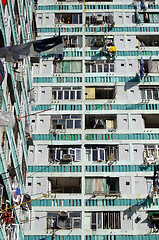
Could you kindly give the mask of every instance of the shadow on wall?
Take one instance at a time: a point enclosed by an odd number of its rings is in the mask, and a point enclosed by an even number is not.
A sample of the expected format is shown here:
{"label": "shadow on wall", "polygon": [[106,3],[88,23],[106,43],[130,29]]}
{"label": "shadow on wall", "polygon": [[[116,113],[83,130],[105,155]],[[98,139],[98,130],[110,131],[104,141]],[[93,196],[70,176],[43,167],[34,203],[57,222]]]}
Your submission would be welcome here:
{"label": "shadow on wall", "polygon": [[130,81],[126,82],[124,87],[124,91],[126,91],[131,88],[135,86],[139,83],[140,83],[140,78],[141,77],[137,76],[136,77],[131,79]]}

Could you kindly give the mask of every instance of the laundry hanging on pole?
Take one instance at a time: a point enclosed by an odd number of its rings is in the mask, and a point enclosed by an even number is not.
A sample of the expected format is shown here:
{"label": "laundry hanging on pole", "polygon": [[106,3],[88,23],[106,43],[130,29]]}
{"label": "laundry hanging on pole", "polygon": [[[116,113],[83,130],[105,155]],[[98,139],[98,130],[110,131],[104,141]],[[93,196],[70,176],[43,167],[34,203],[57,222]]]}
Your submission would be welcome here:
{"label": "laundry hanging on pole", "polygon": [[2,85],[5,75],[4,67],[2,62],[0,59],[0,85]]}
{"label": "laundry hanging on pole", "polygon": [[22,59],[28,56],[37,57],[38,57],[41,52],[49,53],[54,54],[62,54],[63,52],[64,44],[62,36],[57,36],[59,37],[55,37],[39,40],[34,41],[23,44],[5,47],[0,48],[0,58],[6,58],[4,59],[8,62],[14,62],[24,60]]}
{"label": "laundry hanging on pole", "polygon": [[2,4],[6,5],[7,4],[7,0],[2,0]]}
{"label": "laundry hanging on pole", "polygon": [[144,76],[145,70],[144,65],[144,61],[142,57],[141,56],[140,65],[140,78],[142,79]]}
{"label": "laundry hanging on pole", "polygon": [[152,69],[153,65],[152,67],[152,58],[151,55],[148,61],[148,72],[150,73]]}

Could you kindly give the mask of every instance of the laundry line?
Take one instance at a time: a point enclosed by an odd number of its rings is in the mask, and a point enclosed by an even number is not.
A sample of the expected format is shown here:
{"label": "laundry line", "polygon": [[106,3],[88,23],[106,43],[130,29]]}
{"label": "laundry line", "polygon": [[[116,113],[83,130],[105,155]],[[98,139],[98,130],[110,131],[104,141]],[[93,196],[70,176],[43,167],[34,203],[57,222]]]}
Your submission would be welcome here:
{"label": "laundry line", "polygon": [[26,117],[38,114],[44,112],[54,109],[54,107],[50,108],[45,110],[39,111],[35,113],[30,114],[22,116],[18,115],[16,119],[20,121],[22,118],[26,118]]}

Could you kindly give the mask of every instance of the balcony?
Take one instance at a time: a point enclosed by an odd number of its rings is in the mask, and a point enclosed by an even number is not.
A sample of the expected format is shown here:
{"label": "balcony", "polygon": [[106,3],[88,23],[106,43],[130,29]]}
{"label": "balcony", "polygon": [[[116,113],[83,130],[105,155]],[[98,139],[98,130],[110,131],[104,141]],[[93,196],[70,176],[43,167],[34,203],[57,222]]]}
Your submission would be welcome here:
{"label": "balcony", "polygon": [[109,100],[115,99],[115,87],[86,87],[85,90],[85,99],[87,100],[91,100],[95,99],[98,100],[111,99]]}
{"label": "balcony", "polygon": [[152,35],[154,36],[150,35],[141,35],[137,36],[137,46],[138,48],[142,47],[140,48],[151,47],[158,47],[159,45],[159,36],[157,35]]}
{"label": "balcony", "polygon": [[159,114],[143,114],[142,116],[144,123],[144,128],[147,129],[147,128],[150,129],[154,129],[155,127],[155,130],[159,128],[159,123],[158,118],[159,120]]}
{"label": "balcony", "polygon": [[120,196],[119,185],[119,178],[117,177],[86,177],[85,182],[85,193],[88,194],[93,194],[93,198],[94,197],[101,195],[104,195],[105,197],[114,196]]}
{"label": "balcony", "polygon": [[82,24],[82,14],[77,14],[79,13],[73,14],[69,13],[65,13],[63,14],[55,14],[55,24]]}
{"label": "balcony", "polygon": [[85,129],[105,129],[109,131],[110,132],[115,131],[115,130],[117,127],[116,115],[86,115],[85,118]]}
{"label": "balcony", "polygon": [[113,13],[86,13],[86,20],[85,18],[86,25],[89,25],[87,26],[94,24],[94,25],[98,25],[101,24],[101,25],[105,24],[109,27],[111,28],[114,27],[115,23],[114,20]]}
{"label": "balcony", "polygon": [[97,35],[99,36],[86,36],[86,41],[85,39],[86,45],[86,47],[90,47],[94,48],[93,47],[97,48],[106,46],[108,47],[112,45],[114,41],[114,37],[112,36],[106,36],[100,35],[102,36]]}
{"label": "balcony", "polygon": [[81,178],[79,177],[59,177],[53,178],[55,177],[51,177],[47,179],[50,181],[51,187],[51,193],[66,194],[72,194],[81,193]]}

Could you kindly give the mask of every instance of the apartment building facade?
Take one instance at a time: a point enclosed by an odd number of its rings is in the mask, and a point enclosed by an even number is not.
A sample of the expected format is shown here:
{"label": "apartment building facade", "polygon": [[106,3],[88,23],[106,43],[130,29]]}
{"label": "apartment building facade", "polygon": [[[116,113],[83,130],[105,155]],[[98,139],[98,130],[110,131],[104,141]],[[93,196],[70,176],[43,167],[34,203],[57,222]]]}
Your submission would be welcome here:
{"label": "apartment building facade", "polygon": [[[27,216],[29,216],[29,211],[24,211],[24,204],[22,208],[17,204],[22,203],[26,196],[25,188],[26,184],[26,176],[28,160],[28,148],[32,141],[30,125],[30,119],[29,115],[30,111],[30,103],[32,102],[31,93],[32,85],[31,78],[30,59],[26,58],[22,61],[15,61],[7,54],[0,58],[0,140],[1,144],[0,145],[0,239],[9,240],[20,240],[24,239],[23,228],[23,223]],[[35,39],[33,32],[35,20],[34,2],[26,0],[22,1],[17,0],[9,1],[2,0],[0,3],[0,50],[5,47],[25,43]]]}
{"label": "apartment building facade", "polygon": [[[32,210],[21,216],[21,228],[24,233],[24,240],[55,239],[117,240],[146,239],[158,239],[158,223],[159,219],[158,204],[158,108],[158,90],[159,86],[158,67],[158,48],[159,44],[158,29],[158,17],[159,1],[144,1],[120,0],[95,2],[39,0],[36,4],[36,13],[37,39],[41,39],[59,35],[63,36],[65,46],[63,55],[41,54],[39,61],[31,62],[33,83],[29,82],[29,88],[23,84],[27,92],[33,87],[36,94],[35,102],[31,109],[32,113],[30,120],[33,133],[33,144],[28,149],[28,159],[27,180],[25,192],[37,200],[32,202]],[[10,27],[4,26],[5,18],[1,22],[2,35],[9,37],[5,45],[10,45],[10,35],[3,30],[13,31],[13,40],[16,45],[16,35],[19,29],[16,18],[12,16],[12,10],[20,7],[19,0],[15,6],[9,0],[7,6],[10,23]],[[23,1],[26,5],[26,21],[24,26],[28,26],[25,31],[33,40],[29,23],[35,24],[35,20],[29,17],[34,12],[31,1]],[[21,25],[23,21],[23,14],[19,13]],[[1,4],[2,16],[4,16],[4,6]],[[29,58],[25,64],[29,70]],[[25,77],[29,79],[32,79],[28,72]],[[21,110],[21,114],[26,114],[25,110]],[[13,152],[13,145],[11,145],[10,152]],[[19,115],[18,109],[15,114]],[[21,173],[17,172],[18,178]],[[22,121],[16,124],[21,125]]]}

